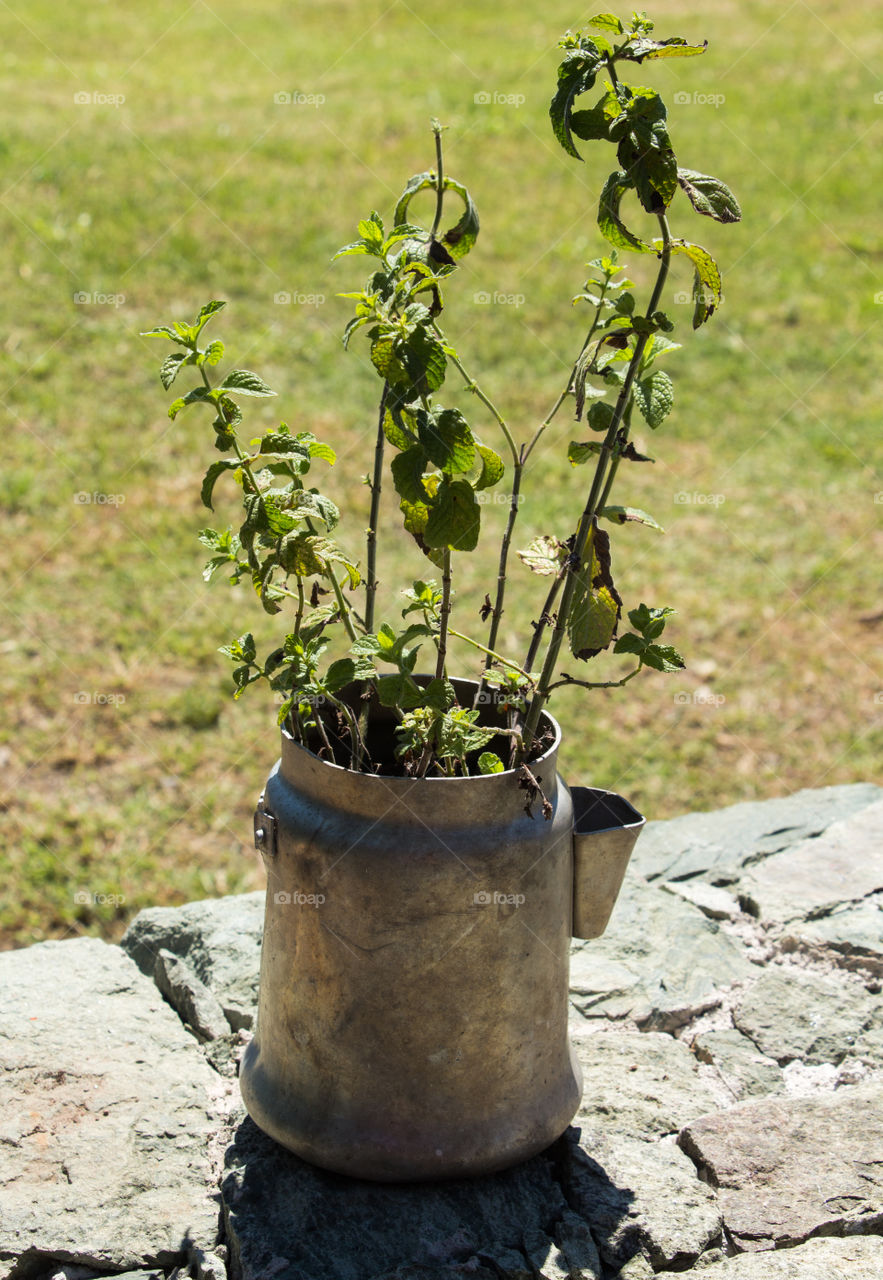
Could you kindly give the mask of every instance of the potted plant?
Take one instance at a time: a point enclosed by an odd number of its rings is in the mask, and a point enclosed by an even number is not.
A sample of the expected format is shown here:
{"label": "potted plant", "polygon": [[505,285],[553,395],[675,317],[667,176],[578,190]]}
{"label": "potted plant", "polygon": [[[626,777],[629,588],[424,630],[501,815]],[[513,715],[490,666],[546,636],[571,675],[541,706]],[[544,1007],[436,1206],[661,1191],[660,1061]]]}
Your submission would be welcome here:
{"label": "potted plant", "polygon": [[[707,321],[721,300],[720,272],[706,249],[671,234],[667,214],[673,199],[723,223],[740,218],[738,202],[719,180],[678,166],[659,93],[620,78],[627,65],[701,53],[706,46],[655,37],[649,19],[599,14],[586,32],[566,33],[550,115],[555,135],[567,154],[579,159],[576,140],[612,143],[618,162],[600,194],[597,223],[611,250],[593,261],[579,300],[590,316],[568,378],[546,419],[522,441],[466,366],[440,324],[449,279],[476,241],[480,222],[467,188],[445,173],[441,126],[433,122],[437,164],[409,180],[389,224],[373,211],[338,257],[367,257],[372,275],[356,293],[343,345],[364,329],[380,386],[364,558],[337,540],[338,508],[313,479],[336,458],[329,445],[284,423],[250,441],[239,401],[274,394],[260,376],[240,368],[214,377],[225,348],[201,335],[224,302],[210,301],[192,323],[157,327],[176,347],[160,370],[165,388],[192,367],[199,381],[169,407],[171,417],[196,402],[209,406],[219,458],[207,468],[201,499],[212,509],[216,482],[226,474],[239,485],[244,514],[239,528],[201,532],[211,557],[204,573],[252,583],[265,611],[286,617],[279,646],[262,656],[248,631],[222,650],[234,661],[235,696],[262,680],[281,698],[282,754],[255,813],[256,838],[268,870],[258,1030],[243,1059],[242,1091],[256,1123],[305,1158],[335,1170],[375,1179],[433,1178],[494,1170],[539,1151],[562,1132],[578,1107],[581,1081],[567,1038],[568,951],[571,933],[590,938],[604,931],[641,818],[620,796],[564,785],[555,771],[560,732],[548,709],[556,687],[622,687],[645,669],[680,671],[684,660],[662,637],[671,609],[640,604],[626,612],[612,577],[609,527],[653,519],[612,499],[620,466],[646,461],[632,440],[633,419],[656,431],[672,408],[672,382],[660,364],[677,346],[661,300],[671,265],[682,256],[693,266],[694,328]],[[512,556],[525,471],[542,432],[566,405],[579,425],[566,465],[587,468],[584,505],[569,528],[550,533]],[[480,546],[483,500],[491,489],[505,494],[508,516],[476,633],[457,609],[453,587],[458,558]],[[400,620],[377,616],[379,515],[390,481],[422,571],[405,585]],[[546,579],[520,655],[501,652],[500,627],[510,575],[525,567]],[[619,250],[656,256],[658,266],[649,298],[639,303],[616,258]],[[479,403],[488,444],[460,411],[443,403],[449,376],[460,377]],[[626,659],[627,670],[600,681],[561,671],[611,652]],[[657,219],[658,235],[642,239],[622,219],[624,196]],[[475,671],[451,674],[447,652],[454,637],[475,652]],[[431,226],[412,220],[412,200],[420,191],[435,193]],[[459,219],[443,230],[450,198],[457,200]]]}

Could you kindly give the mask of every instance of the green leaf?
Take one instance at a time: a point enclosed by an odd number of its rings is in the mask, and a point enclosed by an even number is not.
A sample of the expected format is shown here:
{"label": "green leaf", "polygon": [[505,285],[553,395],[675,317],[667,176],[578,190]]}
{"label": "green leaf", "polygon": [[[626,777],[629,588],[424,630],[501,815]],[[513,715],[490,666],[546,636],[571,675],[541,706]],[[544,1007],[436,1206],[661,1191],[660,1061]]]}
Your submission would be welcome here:
{"label": "green leaf", "polygon": [[477,453],[482,465],[480,475],[473,482],[473,487],[477,490],[483,490],[496,484],[502,477],[505,471],[505,467],[502,457],[492,449],[482,444],[476,444]]}
{"label": "green leaf", "polygon": [[168,390],[180,369],[186,364],[192,364],[194,360],[193,353],[174,352],[167,357],[160,370],[160,376],[163,387]]}
{"label": "green leaf", "polygon": [[179,397],[169,406],[168,415],[173,421],[176,418],[179,412],[185,407],[191,404],[199,402],[213,401],[213,396],[211,391],[207,388],[203,386],[198,386],[189,392],[183,397]]}
{"label": "green leaf", "polygon": [[491,752],[483,752],[477,761],[480,774],[484,775],[500,773],[505,771],[505,767],[499,756]]}
{"label": "green leaf", "polygon": [[641,657],[644,653],[647,646],[647,642],[639,636],[632,633],[628,633],[618,638],[614,646],[613,653],[617,655],[622,654],[629,654]]}
{"label": "green leaf", "polygon": [[444,409],[428,413],[419,409],[416,415],[419,440],[428,457],[437,467],[448,475],[468,472],[475,462],[476,448],[473,435],[464,416],[457,409]]}
{"label": "green leaf", "polygon": [[356,679],[356,666],[352,658],[345,657],[337,660],[330,665],[322,683],[329,692],[334,694]]}
{"label": "green leaf", "polygon": [[422,705],[423,692],[409,675],[403,672],[380,676],[374,685],[381,705],[392,707],[397,707],[407,710]]}
{"label": "green leaf", "polygon": [[[443,233],[440,242],[454,260],[464,257],[474,245],[480,228],[478,214],[468,189],[462,184],[446,176],[443,182],[444,189],[454,191],[463,201],[464,213],[456,224]],[[419,191],[429,188],[437,190],[437,174],[433,171],[428,171],[412,177],[408,182],[396,206],[394,220],[396,228],[407,223],[407,212],[412,199]]]}
{"label": "green leaf", "polygon": [[647,377],[634,384],[635,402],[648,426],[654,430],[658,428],[673,408],[673,385],[669,375],[662,370],[656,370]]}
{"label": "green leaf", "polygon": [[275,396],[276,394],[260,377],[251,371],[235,369],[228,373],[221,384],[221,389],[225,391],[231,391],[235,390],[238,394],[259,397]]}
{"label": "green leaf", "polygon": [[[701,246],[678,239],[671,242],[671,252],[689,257],[695,268],[693,291],[694,305],[693,328],[697,329],[710,318],[721,301],[722,296],[720,270],[711,255]],[[654,245],[661,245],[662,241],[654,240]]]}
{"label": "green leaf", "polygon": [[603,61],[598,45],[586,37],[580,37],[578,48],[571,48],[558,69],[558,87],[550,105],[549,113],[554,133],[564,150],[576,159],[581,159],[571,136],[570,118],[573,101],[579,95],[593,87]]}
{"label": "green leaf", "polygon": [[211,366],[217,365],[223,357],[225,349],[224,344],[220,339],[216,339],[205,349],[204,356],[205,363]]}
{"label": "green leaf", "polygon": [[423,704],[443,713],[453,706],[456,701],[456,695],[454,687],[449,681],[442,679],[433,679],[427,685],[424,691]]}
{"label": "green leaf", "polygon": [[686,169],[678,169],[678,181],[696,211],[705,216],[709,216],[722,223],[731,223],[740,221],[742,215],[741,208],[736,198],[728,187],[717,178]]}
{"label": "green leaf", "polygon": [[139,336],[164,336],[182,345],[189,346],[189,343],[181,337],[177,331],[169,326],[163,325],[159,325],[150,330],[141,332]]}
{"label": "green leaf", "polygon": [[567,549],[565,544],[553,536],[540,536],[532,541],[526,551],[518,551],[519,557],[531,571],[542,576],[548,576],[557,573],[567,557]]}
{"label": "green leaf", "polygon": [[668,206],[678,186],[678,168],[665,123],[667,111],[659,94],[652,90],[635,87],[630,89],[633,96],[624,107],[622,113],[611,127],[611,136],[620,139],[617,154],[618,160],[629,181],[633,184],[641,204],[650,213],[662,213]]}
{"label": "green leaf", "polygon": [[194,340],[198,337],[201,331],[210,318],[221,310],[226,306],[226,302],[221,300],[212,300],[201,308],[198,314],[191,332]]}
{"label": "green leaf", "polygon": [[478,543],[481,510],[471,485],[465,480],[451,480],[444,479],[440,485],[435,500],[430,509],[424,533],[425,541],[429,547],[440,548],[448,547],[454,550],[465,551],[473,550]]}
{"label": "green leaf", "polygon": [[630,249],[642,253],[654,251],[651,246],[640,239],[627,229],[619,217],[619,211],[622,194],[632,186],[625,174],[617,171],[609,176],[602,191],[599,203],[598,218],[599,228],[606,239],[617,248]]}
{"label": "green leaf", "polygon": [[406,450],[416,443],[416,423],[412,415],[403,410],[399,410],[399,418],[405,423],[404,427],[399,424],[391,411],[387,409],[384,415],[382,427],[386,439],[396,448],[400,450]]}
{"label": "green leaf", "polygon": [[404,501],[414,504],[425,504],[432,500],[423,481],[423,475],[427,462],[426,452],[418,443],[395,456],[391,462],[391,470],[396,491]]}
{"label": "green leaf", "polygon": [[703,54],[707,49],[707,40],[700,45],[691,45],[681,37],[672,37],[665,40],[655,40],[651,38],[640,38],[630,41],[623,51],[622,56],[639,63],[646,59],[673,57],[688,57]]}
{"label": "green leaf", "polygon": [[599,100],[593,108],[570,112],[569,123],[571,132],[584,141],[609,140],[612,120],[619,112],[619,105],[615,95],[608,91]]}
{"label": "green leaf", "polygon": [[608,647],[614,637],[623,605],[610,575],[609,536],[595,524],[593,529],[591,561],[578,571],[576,587],[567,623],[568,638],[572,654],[578,659],[587,660]]}
{"label": "green leaf", "polygon": [[336,452],[331,446],[317,440],[313,439],[308,442],[309,454],[311,458],[317,458],[333,466],[336,462]]}
{"label": "green leaf", "polygon": [[628,612],[629,622],[634,629],[649,639],[655,639],[664,629],[666,619],[676,611],[668,607],[660,608],[651,608],[642,603],[635,609]]}
{"label": "green leaf", "polygon": [[597,29],[610,31],[616,34],[623,34],[625,30],[620,20],[616,15],[609,13],[600,13],[589,19],[588,25]]}
{"label": "green leaf", "polygon": [[600,454],[602,446],[601,441],[590,441],[584,442],[570,441],[568,448],[568,459],[572,466],[583,465],[588,462],[589,458]]}
{"label": "green leaf", "polygon": [[586,417],[587,425],[593,430],[599,432],[605,432],[609,429],[614,413],[614,406],[605,401],[597,400],[591,405]]}
{"label": "green leaf", "polygon": [[327,565],[321,553],[325,540],[304,530],[286,534],[280,543],[278,552],[279,562],[285,572],[299,577],[324,576],[327,570]]}
{"label": "green leaf", "polygon": [[686,664],[681,654],[671,646],[662,646],[651,644],[646,647],[642,655],[644,665],[663,672],[675,672],[684,669]]}
{"label": "green leaf", "polygon": [[601,517],[623,524],[629,522],[634,522],[642,524],[663,532],[665,531],[654,519],[641,509],[613,505],[602,508],[599,513]]}
{"label": "green leaf", "polygon": [[219,460],[210,465],[204,478],[201,490],[201,500],[208,509],[213,509],[212,498],[214,486],[219,476],[228,471],[233,471],[241,467],[241,461],[237,458]]}

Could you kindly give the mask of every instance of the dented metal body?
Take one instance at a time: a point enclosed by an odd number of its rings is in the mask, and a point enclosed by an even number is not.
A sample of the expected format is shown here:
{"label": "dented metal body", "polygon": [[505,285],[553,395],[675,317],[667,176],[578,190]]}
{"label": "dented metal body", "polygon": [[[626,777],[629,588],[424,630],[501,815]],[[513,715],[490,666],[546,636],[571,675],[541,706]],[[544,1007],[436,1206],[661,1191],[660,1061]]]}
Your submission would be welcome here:
{"label": "dented metal body", "polygon": [[579,1106],[582,1078],[567,1035],[569,951],[574,919],[578,937],[603,933],[642,820],[619,796],[566,787],[556,772],[559,727],[549,718],[555,742],[531,767],[552,807],[552,819],[525,815],[525,796],[513,772],[466,778],[402,778],[360,774],[323,761],[287,737],[255,816],[256,841],[264,856],[268,881],[257,1028],[242,1061],[240,1080],[246,1107],[257,1124],[275,1139],[313,1164],[357,1177],[386,1181],[435,1179],[493,1172],[539,1152],[562,1134]]}

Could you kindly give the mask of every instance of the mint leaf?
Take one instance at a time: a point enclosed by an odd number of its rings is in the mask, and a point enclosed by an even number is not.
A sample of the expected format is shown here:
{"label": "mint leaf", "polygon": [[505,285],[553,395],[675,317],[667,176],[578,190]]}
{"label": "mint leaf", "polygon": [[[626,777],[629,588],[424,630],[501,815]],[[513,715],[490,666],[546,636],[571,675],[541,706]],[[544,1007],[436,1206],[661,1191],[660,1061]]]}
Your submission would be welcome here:
{"label": "mint leaf", "polygon": [[599,229],[606,239],[617,248],[630,249],[641,253],[653,252],[652,247],[636,236],[626,228],[618,215],[622,194],[633,186],[626,174],[616,171],[609,176],[602,191],[599,203],[598,218]]}
{"label": "mint leaf", "polygon": [[682,670],[686,667],[684,659],[678,651],[671,646],[662,646],[651,644],[646,647],[642,655],[643,664],[659,671],[671,673]]}
{"label": "mint leaf", "polygon": [[581,37],[577,48],[570,50],[558,69],[558,88],[551,102],[549,112],[554,133],[564,150],[576,159],[582,159],[571,137],[570,118],[571,109],[575,97],[593,87],[603,61],[598,45],[586,37]]}
{"label": "mint leaf", "polygon": [[[474,245],[480,228],[478,214],[468,189],[462,184],[446,176],[443,183],[444,189],[454,191],[463,201],[464,213],[456,224],[442,235],[440,242],[454,260],[465,256]],[[428,188],[437,189],[437,175],[433,170],[413,176],[408,182],[395,208],[394,223],[398,230],[407,222],[407,212],[412,199],[420,191]]]}
{"label": "mint leaf", "polygon": [[608,647],[615,634],[622,607],[622,601],[613,583],[610,571],[609,535],[594,524],[591,563],[582,566],[577,575],[577,581],[567,625],[568,639],[573,656],[581,660],[587,660]]}
{"label": "mint leaf", "polygon": [[647,377],[634,384],[635,402],[644,419],[653,431],[658,428],[673,408],[673,385],[669,375],[662,370],[656,370]]}
{"label": "mint leaf", "polygon": [[674,37],[664,40],[657,40],[642,37],[630,41],[623,51],[621,56],[640,63],[645,59],[651,59],[669,57],[688,57],[703,54],[707,49],[707,40],[700,45],[692,45],[682,38]]}
{"label": "mint leaf", "polygon": [[597,29],[610,31],[616,34],[623,34],[625,30],[620,19],[613,14],[609,13],[600,13],[589,19],[588,25]]}
{"label": "mint leaf", "polygon": [[229,371],[221,384],[221,389],[225,391],[236,391],[242,395],[261,397],[275,396],[276,394],[259,376],[249,370],[237,370]]}
{"label": "mint leaf", "polygon": [[423,474],[426,468],[427,458],[424,449],[418,444],[395,456],[391,462],[391,470],[396,491],[402,499],[411,504],[425,504],[431,500],[431,496],[428,492],[423,481]]}
{"label": "mint leaf", "polygon": [[210,465],[204,478],[201,490],[201,500],[208,509],[213,509],[212,499],[213,491],[216,481],[223,473],[240,468],[242,462],[237,458],[219,460]]}
{"label": "mint leaf", "polygon": [[610,505],[601,509],[599,515],[610,520],[623,524],[629,522],[640,523],[664,533],[664,529],[654,519],[641,509],[614,505]]}
{"label": "mint leaf", "polygon": [[478,763],[479,772],[483,775],[494,774],[504,772],[505,768],[499,756],[491,752],[484,752],[479,756]]}
{"label": "mint leaf", "polygon": [[505,467],[502,457],[492,449],[482,444],[476,444],[478,459],[482,464],[480,475],[473,481],[473,485],[476,490],[482,490],[496,484],[502,477],[505,471]]}
{"label": "mint leaf", "polygon": [[[673,253],[682,254],[690,258],[695,268],[693,291],[694,305],[693,328],[697,329],[712,316],[722,297],[720,271],[711,255],[701,246],[680,239],[671,241],[671,249]],[[661,240],[654,240],[654,245],[661,245]]]}
{"label": "mint leaf", "polygon": [[588,462],[589,458],[600,453],[602,446],[601,441],[592,441],[584,442],[570,441],[568,448],[568,459],[572,466],[582,465]]}
{"label": "mint leaf", "polygon": [[464,480],[450,481],[446,479],[440,485],[435,501],[430,509],[424,533],[425,541],[429,547],[440,548],[448,547],[454,550],[467,551],[475,549],[479,538],[481,509],[476,500],[472,487]]}
{"label": "mint leaf", "polygon": [[542,576],[548,576],[557,573],[567,557],[567,549],[565,544],[556,538],[549,536],[542,536],[533,540],[526,550],[518,552],[519,557],[531,571]]}
{"label": "mint leaf", "polygon": [[168,390],[180,369],[185,364],[192,364],[194,358],[192,353],[176,352],[168,356],[161,367],[160,376],[163,387]]}
{"label": "mint leaf", "polygon": [[742,214],[740,206],[730,189],[717,178],[686,169],[678,169],[678,183],[685,192],[694,208],[698,213],[709,216],[722,223],[740,222]]}
{"label": "mint leaf", "polygon": [[417,413],[418,432],[419,440],[430,460],[441,470],[448,474],[469,472],[475,462],[476,448],[473,435],[464,416],[457,409],[446,409],[428,413],[422,410]]}

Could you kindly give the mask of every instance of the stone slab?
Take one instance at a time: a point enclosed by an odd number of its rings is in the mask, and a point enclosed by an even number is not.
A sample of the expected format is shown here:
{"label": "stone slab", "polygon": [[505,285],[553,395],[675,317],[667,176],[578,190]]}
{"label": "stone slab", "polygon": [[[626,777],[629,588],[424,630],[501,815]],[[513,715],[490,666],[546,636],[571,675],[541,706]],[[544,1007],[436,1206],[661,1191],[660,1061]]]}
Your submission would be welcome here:
{"label": "stone slab", "polygon": [[46,1272],[54,1261],[104,1272],[167,1268],[185,1262],[191,1245],[211,1251],[217,1241],[218,1199],[210,1146],[221,1124],[215,1076],[194,1040],[154,987],[119,948],[87,937],[68,942],[49,942],[0,955],[0,1141],[0,1254],[17,1280]]}
{"label": "stone slab", "polygon": [[533,1280],[531,1258],[556,1265],[563,1278],[579,1265],[586,1280],[600,1280],[600,1268],[592,1263],[592,1241],[587,1235],[581,1240],[558,1179],[554,1151],[495,1176],[433,1184],[389,1185],[359,1181],[316,1169],[271,1141],[246,1117],[238,1127],[233,1145],[228,1149],[223,1184],[224,1214],[233,1277],[243,1280],[378,1280],[382,1277],[517,1275]]}
{"label": "stone slab", "polygon": [[866,971],[879,976],[883,975],[883,895],[874,895],[860,903],[840,906],[822,917],[794,923],[779,942],[783,950],[802,950],[853,971]]}
{"label": "stone slab", "polygon": [[681,1133],[678,1142],[695,1163],[701,1177],[717,1189],[727,1234],[739,1251],[753,1251],[794,1246],[814,1235],[880,1234],[883,1227],[883,1085],[879,1082],[806,1098],[772,1099],[743,1104],[689,1124]]}
{"label": "stone slab", "polygon": [[709,813],[694,813],[664,821],[649,823],[643,831],[632,856],[631,866],[649,880],[679,880],[698,876],[723,885],[737,880],[740,868],[825,832],[831,825],[883,799],[883,788],[862,783],[800,791],[781,799],[745,802]]}
{"label": "stone slab", "polygon": [[200,1041],[212,1041],[231,1034],[229,1024],[221,1006],[211,991],[195,974],[187,962],[166,949],[161,949],[157,957],[153,975],[158,989]]}
{"label": "stone slab", "polygon": [[701,1073],[699,1065],[687,1045],[666,1034],[604,1030],[591,1026],[571,1023],[571,1039],[582,1069],[584,1081],[583,1097],[574,1124],[590,1133],[606,1130],[649,1141],[676,1133],[693,1119],[726,1105],[732,1100],[723,1088],[716,1089],[711,1081]]}
{"label": "stone slab", "polygon": [[775,924],[827,914],[844,904],[857,902],[883,889],[883,801],[878,801],[852,816],[830,826],[824,834],[766,859],[738,882],[738,895],[744,906],[764,923]]}
{"label": "stone slab", "polygon": [[672,1031],[720,1003],[720,993],[734,982],[757,974],[741,946],[698,908],[630,873],[627,877],[604,937],[578,946],[571,951],[571,1003],[585,1018],[628,1019],[644,1030]]}
{"label": "stone slab", "polygon": [[883,1273],[883,1239],[877,1236],[852,1236],[847,1238],[825,1238],[811,1239],[799,1247],[732,1257],[700,1271],[702,1280],[879,1280]]}
{"label": "stone slab", "polygon": [[783,1093],[785,1089],[784,1077],[776,1061],[761,1052],[753,1041],[736,1029],[722,1029],[700,1033],[692,1042],[692,1048],[698,1059],[715,1067],[735,1099],[740,1100],[750,1097]]}
{"label": "stone slab", "polygon": [[233,1031],[252,1027],[257,1001],[265,896],[262,890],[253,893],[199,901],[174,908],[150,908],[140,912],[130,924],[120,944],[145,974],[152,977],[159,951],[165,949],[184,959],[219,1002]]}
{"label": "stone slab", "polygon": [[813,1066],[824,1063],[838,1064],[851,1053],[881,1012],[879,998],[871,995],[855,980],[833,978],[796,970],[770,969],[742,997],[732,1013],[735,1026],[754,1043],[761,1052],[783,1066],[795,1059]]}
{"label": "stone slab", "polygon": [[671,1142],[648,1142],[602,1129],[591,1131],[583,1128],[565,1177],[568,1201],[577,1213],[589,1223],[604,1262],[614,1269],[631,1263],[633,1273],[643,1258],[653,1270],[682,1271],[689,1267],[698,1256],[722,1238],[722,1218],[716,1194],[697,1178],[693,1163]]}

